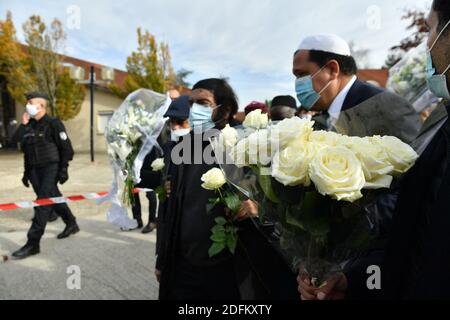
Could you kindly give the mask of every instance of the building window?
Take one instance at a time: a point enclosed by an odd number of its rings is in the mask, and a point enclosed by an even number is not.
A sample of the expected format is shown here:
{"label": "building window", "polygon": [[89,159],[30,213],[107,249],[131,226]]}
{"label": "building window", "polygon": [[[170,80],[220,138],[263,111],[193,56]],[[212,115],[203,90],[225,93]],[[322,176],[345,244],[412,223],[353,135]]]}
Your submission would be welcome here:
{"label": "building window", "polygon": [[113,115],[113,111],[99,111],[97,117],[97,133],[100,134],[104,134],[105,132],[106,127],[109,121],[112,117]]}

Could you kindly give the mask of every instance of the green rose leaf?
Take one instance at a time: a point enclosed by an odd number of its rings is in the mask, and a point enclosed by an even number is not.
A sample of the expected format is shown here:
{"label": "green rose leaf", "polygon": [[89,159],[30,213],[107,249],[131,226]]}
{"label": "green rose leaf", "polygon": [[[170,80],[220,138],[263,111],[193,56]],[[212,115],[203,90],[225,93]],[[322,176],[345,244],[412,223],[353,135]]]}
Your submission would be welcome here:
{"label": "green rose leaf", "polygon": [[235,232],[237,231],[232,231],[234,232],[229,233],[226,240],[226,244],[228,248],[232,254],[235,254],[235,252],[237,245],[237,235]]}
{"label": "green rose leaf", "polygon": [[241,202],[239,196],[235,193],[228,191],[225,193],[224,200],[225,202],[227,207],[235,214],[239,211],[241,204]]}
{"label": "green rose leaf", "polygon": [[222,225],[216,225],[211,229],[212,233],[216,233],[221,232],[225,233],[225,227]]}
{"label": "green rose leaf", "polygon": [[213,243],[209,249],[208,252],[210,258],[213,257],[218,254],[225,249],[226,245],[226,243],[224,242],[213,242]]}
{"label": "green rose leaf", "polygon": [[213,231],[213,233],[210,239],[215,242],[226,242],[227,238],[226,235],[225,230],[215,230],[217,231]]}
{"label": "green rose leaf", "polygon": [[275,203],[279,203],[279,200],[272,187],[272,177],[269,175],[259,175],[259,172],[258,174],[258,180],[259,184],[263,191],[266,197],[271,201]]}
{"label": "green rose leaf", "polygon": [[215,221],[218,225],[222,226],[226,226],[224,225],[228,222],[227,221],[224,217],[217,217],[216,219],[215,217]]}
{"label": "green rose leaf", "polygon": [[155,190],[155,191],[158,196],[158,200],[159,198],[160,203],[164,203],[167,199],[167,194],[165,188],[162,186],[158,186]]}
{"label": "green rose leaf", "polygon": [[219,204],[221,200],[220,199],[218,196],[217,198],[213,198],[208,200],[207,207],[207,213],[210,214],[215,207],[215,206]]}

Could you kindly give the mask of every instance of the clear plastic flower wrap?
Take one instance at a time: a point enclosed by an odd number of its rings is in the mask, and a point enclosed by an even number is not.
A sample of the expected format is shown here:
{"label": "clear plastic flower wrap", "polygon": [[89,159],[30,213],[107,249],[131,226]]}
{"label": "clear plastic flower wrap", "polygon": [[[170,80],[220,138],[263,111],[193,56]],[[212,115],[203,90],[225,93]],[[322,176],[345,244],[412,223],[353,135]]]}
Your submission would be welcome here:
{"label": "clear plastic flower wrap", "polygon": [[258,204],[260,223],[265,225],[269,222],[275,224],[274,233],[279,235],[279,248],[292,268],[297,271],[301,269],[309,275],[315,285],[319,286],[335,272],[342,271],[346,261],[369,246],[372,239],[379,234],[380,227],[379,211],[371,209],[390,187],[394,176],[407,171],[417,158],[417,154],[410,147],[394,137],[350,137],[333,132],[313,131],[313,122],[295,117],[275,124],[269,123],[264,127],[259,126],[265,121],[251,121],[258,124],[258,128],[234,128],[226,127],[212,144],[216,155],[228,181]]}
{"label": "clear plastic flower wrap", "polygon": [[168,96],[145,89],[139,89],[128,96],[113,115],[106,127],[105,133],[110,161],[114,172],[114,178],[111,193],[101,201],[111,200],[113,205],[108,212],[108,221],[125,229],[131,229],[137,225],[136,221],[128,218],[126,208],[134,203],[134,186],[140,182],[140,172],[146,155],[154,148],[160,148],[157,139],[161,132],[166,121],[164,117],[171,101]]}
{"label": "clear plastic flower wrap", "polygon": [[426,58],[427,46],[425,41],[422,44],[408,51],[400,61],[390,69],[387,88],[409,101],[416,109],[419,112],[425,109],[435,102],[437,98],[428,90],[426,78],[427,56]]}

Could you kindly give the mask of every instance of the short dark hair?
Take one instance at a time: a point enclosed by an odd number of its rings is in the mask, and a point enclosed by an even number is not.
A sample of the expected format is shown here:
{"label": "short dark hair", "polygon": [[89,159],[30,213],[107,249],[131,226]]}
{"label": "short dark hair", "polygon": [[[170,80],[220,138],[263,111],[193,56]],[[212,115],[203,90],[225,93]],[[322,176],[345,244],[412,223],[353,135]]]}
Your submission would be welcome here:
{"label": "short dark hair", "polygon": [[283,106],[277,105],[279,106],[273,106],[270,110],[270,112],[271,120],[276,121],[281,121],[285,119],[294,117],[297,113],[297,109],[292,108],[288,106]]}
{"label": "short dark hair", "polygon": [[238,99],[234,91],[225,79],[213,78],[205,79],[198,82],[193,86],[193,90],[200,89],[204,89],[212,92],[213,93],[216,104],[222,106],[217,109],[217,119],[213,119],[223,123],[217,123],[217,127],[224,127],[226,123],[227,123],[233,119],[238,110]]}
{"label": "short dark hair", "polygon": [[[450,19],[450,1],[446,0],[434,0],[432,8],[437,14],[439,22],[438,23],[438,32],[440,32],[448,22]],[[449,26],[446,31],[447,33],[450,29]]]}
{"label": "short dark hair", "polygon": [[346,56],[328,52],[316,50],[309,50],[309,60],[312,62],[317,63],[320,67],[324,67],[328,62],[332,60],[336,60],[340,67],[340,72],[346,75],[355,75],[357,72],[357,66],[355,61],[352,56]]}

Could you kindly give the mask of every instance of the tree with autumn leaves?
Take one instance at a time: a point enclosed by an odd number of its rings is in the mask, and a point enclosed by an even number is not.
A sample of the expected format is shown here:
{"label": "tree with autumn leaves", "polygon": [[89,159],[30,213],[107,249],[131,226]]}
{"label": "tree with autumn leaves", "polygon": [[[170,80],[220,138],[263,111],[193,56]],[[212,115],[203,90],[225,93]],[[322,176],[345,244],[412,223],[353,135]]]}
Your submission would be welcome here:
{"label": "tree with autumn leaves", "polygon": [[70,77],[70,71],[64,67],[64,57],[60,54],[63,50],[66,37],[61,22],[55,18],[48,27],[39,16],[33,15],[23,24],[23,31],[27,47],[22,46],[18,41],[11,13],[7,12],[6,20],[0,22],[0,76],[6,80],[8,91],[15,100],[21,103],[25,102],[24,93],[31,91],[38,91],[46,93],[49,97],[49,109],[51,114],[63,120],[73,119],[80,112],[85,93],[85,88]]}
{"label": "tree with autumn leaves", "polygon": [[385,67],[390,68],[400,61],[405,54],[410,50],[418,46],[423,42],[426,37],[428,33],[428,28],[426,22],[426,13],[422,11],[414,9],[410,9],[405,11],[404,15],[400,18],[403,20],[409,21],[406,29],[409,31],[413,31],[412,34],[402,40],[398,45],[391,47],[387,58],[385,62]]}
{"label": "tree with autumn leaves", "polygon": [[158,43],[154,35],[147,31],[143,32],[141,28],[137,28],[137,37],[138,47],[127,59],[126,68],[128,74],[124,81],[123,87],[120,87],[116,84],[111,84],[110,89],[117,95],[122,98],[126,97],[130,93],[141,88],[146,88],[158,92],[163,93],[171,89],[180,89],[189,85],[185,80],[191,73],[191,71],[183,69],[175,73],[171,60],[171,56],[168,44],[163,42]]}

